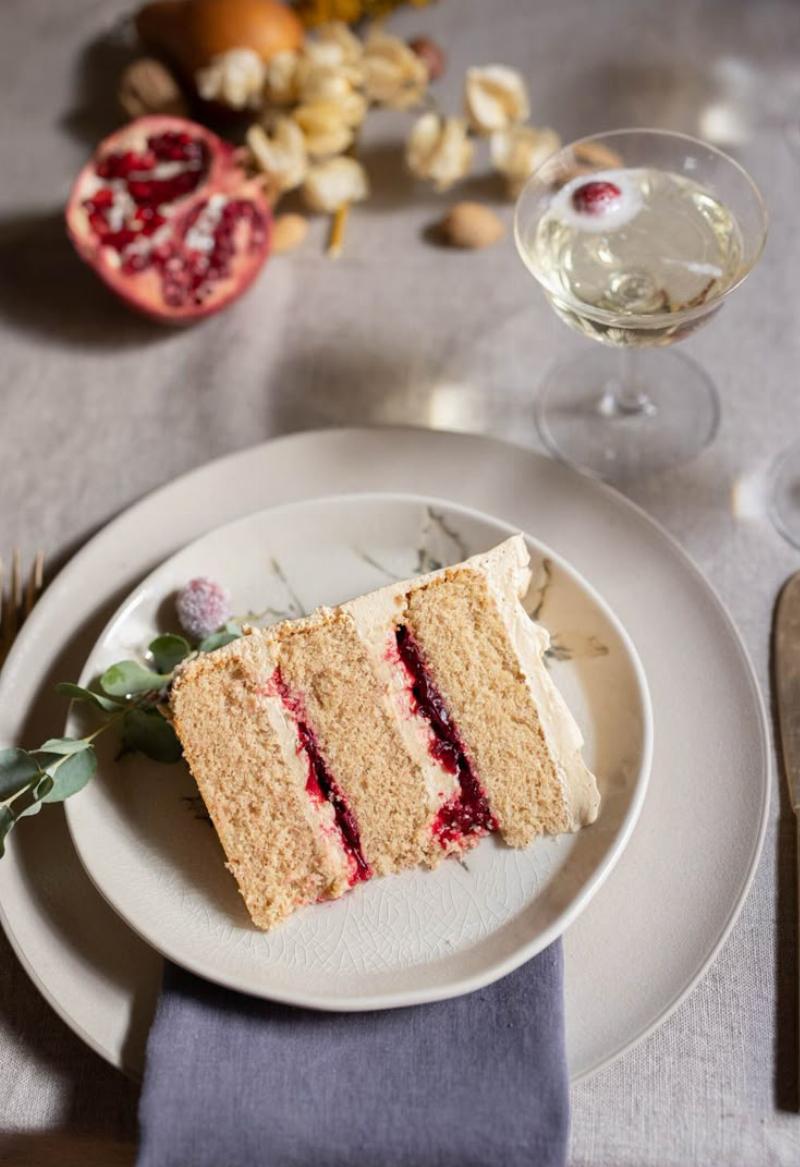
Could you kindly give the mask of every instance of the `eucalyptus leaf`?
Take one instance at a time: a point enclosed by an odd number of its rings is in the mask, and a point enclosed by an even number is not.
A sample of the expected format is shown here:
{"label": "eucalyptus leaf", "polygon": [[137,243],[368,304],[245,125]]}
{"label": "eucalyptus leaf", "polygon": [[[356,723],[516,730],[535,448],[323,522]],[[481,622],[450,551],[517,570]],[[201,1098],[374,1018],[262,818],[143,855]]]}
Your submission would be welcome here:
{"label": "eucalyptus leaf", "polygon": [[23,808],[18,810],[15,809],[15,818],[18,819],[38,814],[41,810],[42,806],[42,800],[35,798]]}
{"label": "eucalyptus leaf", "polygon": [[119,702],[104,695],[70,682],[61,682],[56,685],[56,693],[72,700],[90,703],[109,713],[115,712],[121,707]]}
{"label": "eucalyptus leaf", "polygon": [[50,785],[40,797],[45,802],[60,802],[76,793],[85,786],[97,770],[97,758],[94,748],[90,746],[82,752],[63,757],[47,767]]}
{"label": "eucalyptus leaf", "polygon": [[31,754],[21,749],[15,748],[0,749],[0,799],[10,799],[27,787],[40,770],[39,764]]}
{"label": "eucalyptus leaf", "polygon": [[9,807],[0,805],[0,858],[5,854],[4,840],[16,822],[16,817]]}
{"label": "eucalyptus leaf", "polygon": [[52,790],[55,784],[53,777],[48,774],[44,774],[42,778],[33,791],[33,796],[37,802],[46,801]]}
{"label": "eucalyptus leaf", "polygon": [[157,712],[133,707],[126,713],[122,723],[122,741],[125,751],[138,751],[159,762],[168,763],[178,762],[183,757],[180,743],[171,724]]}
{"label": "eucalyptus leaf", "polygon": [[210,652],[222,647],[238,639],[242,636],[241,630],[237,629],[234,631],[228,628],[224,630],[214,633],[203,640],[198,647],[198,651],[203,652]]}
{"label": "eucalyptus leaf", "polygon": [[125,660],[112,665],[100,678],[100,684],[106,694],[113,697],[125,697],[141,693],[160,689],[169,682],[170,677],[153,672],[135,661]]}
{"label": "eucalyptus leaf", "polygon": [[38,752],[62,755],[69,755],[79,753],[91,747],[90,742],[85,739],[63,738],[52,738],[45,741]]}
{"label": "eucalyptus leaf", "polygon": [[153,659],[155,667],[161,674],[171,673],[179,663],[185,659],[192,651],[190,644],[184,637],[173,634],[164,634],[153,640],[150,644],[148,650]]}
{"label": "eucalyptus leaf", "polygon": [[39,765],[41,774],[46,774],[65,759],[65,755],[40,751],[36,751],[34,755]]}
{"label": "eucalyptus leaf", "polygon": [[21,805],[18,801],[13,807],[15,819],[38,814],[47,795],[53,787],[53,778],[47,774],[43,774],[41,779],[29,794],[29,799]]}

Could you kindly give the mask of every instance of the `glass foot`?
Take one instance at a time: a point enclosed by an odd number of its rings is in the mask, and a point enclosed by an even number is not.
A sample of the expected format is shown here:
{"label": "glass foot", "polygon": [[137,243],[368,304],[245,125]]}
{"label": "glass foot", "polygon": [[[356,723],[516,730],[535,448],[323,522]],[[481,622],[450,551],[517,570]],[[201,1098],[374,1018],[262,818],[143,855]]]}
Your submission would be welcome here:
{"label": "glass foot", "polygon": [[719,399],[711,379],[694,361],[670,349],[636,350],[631,366],[635,381],[621,385],[626,354],[620,350],[597,346],[579,356],[556,364],[549,370],[539,390],[536,402],[536,426],[549,451],[581,472],[616,483],[680,465],[698,455],[713,439],[719,423]]}
{"label": "glass foot", "polygon": [[800,443],[796,443],[785,451],[778,459],[773,470],[770,487],[769,512],[774,525],[781,535],[796,547],[800,548]]}

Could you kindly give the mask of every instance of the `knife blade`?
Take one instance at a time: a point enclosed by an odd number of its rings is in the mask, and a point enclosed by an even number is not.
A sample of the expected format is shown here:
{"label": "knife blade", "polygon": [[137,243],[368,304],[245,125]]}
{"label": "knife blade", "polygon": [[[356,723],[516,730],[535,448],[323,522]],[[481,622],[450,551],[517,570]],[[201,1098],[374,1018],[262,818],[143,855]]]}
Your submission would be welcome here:
{"label": "knife blade", "polygon": [[782,590],[778,601],[775,628],[775,682],[783,760],[791,804],[795,815],[800,815],[800,571],[790,578]]}
{"label": "knife blade", "polygon": [[[798,900],[798,919],[795,940],[800,946],[800,572],[796,572],[785,584],[780,594],[776,609],[774,635],[774,657],[775,689],[783,759],[790,799],[796,822],[796,853]],[[800,1092],[800,976],[798,976],[798,1087]]]}

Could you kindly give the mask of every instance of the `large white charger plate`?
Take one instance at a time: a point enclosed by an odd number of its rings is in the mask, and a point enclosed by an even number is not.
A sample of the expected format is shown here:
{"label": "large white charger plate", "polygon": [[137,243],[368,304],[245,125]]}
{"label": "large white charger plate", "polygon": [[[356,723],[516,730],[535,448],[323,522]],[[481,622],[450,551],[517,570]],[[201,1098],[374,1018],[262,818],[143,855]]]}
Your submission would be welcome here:
{"label": "large white charger plate", "polygon": [[[474,990],[510,972],[561,934],[589,902],[622,852],[642,804],[652,751],[651,711],[643,673],[630,640],[594,590],[547,547],[527,536],[534,574],[526,602],[552,634],[550,667],[584,731],[587,762],[598,778],[603,805],[598,821],[586,830],[516,850],[488,838],[460,862],[449,861],[434,873],[418,870],[364,884],[335,902],[304,911],[265,935],[254,928],[223,864],[222,850],[199,809],[195,788],[185,766],[166,769],[140,756],[114,759],[114,743],[106,741],[98,776],[65,806],[75,848],[94,883],[129,925],[164,955],[203,976],[248,993],[308,1007],[339,1010],[370,1010],[422,1003]],[[203,575],[225,582],[237,613],[270,613],[267,622],[303,615],[323,604],[333,605],[419,571],[446,566],[496,545],[516,531],[501,521],[439,499],[402,495],[361,494],[304,501],[259,512],[214,530],[166,561],[128,597],[105,629],[84,667],[80,683],[89,685],[116,660],[134,657],[161,631],[175,630],[174,594],[187,580]],[[74,709],[67,732],[85,733],[84,710]]]}
{"label": "large white charger plate", "polygon": [[[363,490],[421,491],[493,513],[542,539],[591,579],[632,636],[646,671],[654,709],[655,749],[649,790],[637,829],[610,878],[564,937],[567,1053],[573,1079],[599,1069],[659,1025],[701,978],[731,929],[756,869],[766,823],[770,761],[764,710],[749,662],[730,619],[697,569],[665,531],[621,495],[529,450],[478,437],[425,430],[388,428],[337,430],[288,436],[230,456],[186,475],[131,508],[91,540],[51,585],[18,639],[0,677],[0,741],[41,742],[63,718],[63,702],[51,695],[53,682],[75,676],[117,605],[150,570],[191,539],[247,512],[290,500]],[[24,822],[0,864],[0,915],[17,954],[48,1001],[83,1039],[112,1063],[137,1074],[160,979],[161,958],[129,929],[93,887],[77,858],[59,807]]]}

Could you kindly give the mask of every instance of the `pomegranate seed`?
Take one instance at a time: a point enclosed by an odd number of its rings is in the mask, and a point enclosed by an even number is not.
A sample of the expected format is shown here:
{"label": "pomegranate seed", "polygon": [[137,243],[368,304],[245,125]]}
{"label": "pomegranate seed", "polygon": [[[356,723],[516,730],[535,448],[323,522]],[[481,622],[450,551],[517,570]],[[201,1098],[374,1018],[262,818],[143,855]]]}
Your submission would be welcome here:
{"label": "pomegranate seed", "polygon": [[572,194],[572,204],[575,210],[581,213],[593,215],[603,214],[617,204],[622,197],[622,190],[615,184],[606,180],[597,180],[585,183],[578,187]]}
{"label": "pomegranate seed", "polygon": [[151,257],[145,252],[134,252],[126,257],[122,265],[122,270],[129,274],[134,274],[145,270],[150,265]]}
{"label": "pomegranate seed", "polygon": [[122,252],[132,243],[137,239],[137,233],[127,228],[124,228],[116,232],[109,232],[101,238],[104,245],[112,248],[117,251]]}
{"label": "pomegranate seed", "polygon": [[104,212],[94,210],[91,203],[85,203],[90,224],[97,233],[102,236],[107,232],[108,228],[107,220]]}
{"label": "pomegranate seed", "polygon": [[110,179],[123,179],[136,172],[145,172],[152,169],[158,160],[152,153],[140,154],[129,152],[122,154],[110,153],[98,163],[97,170],[99,177]]}

